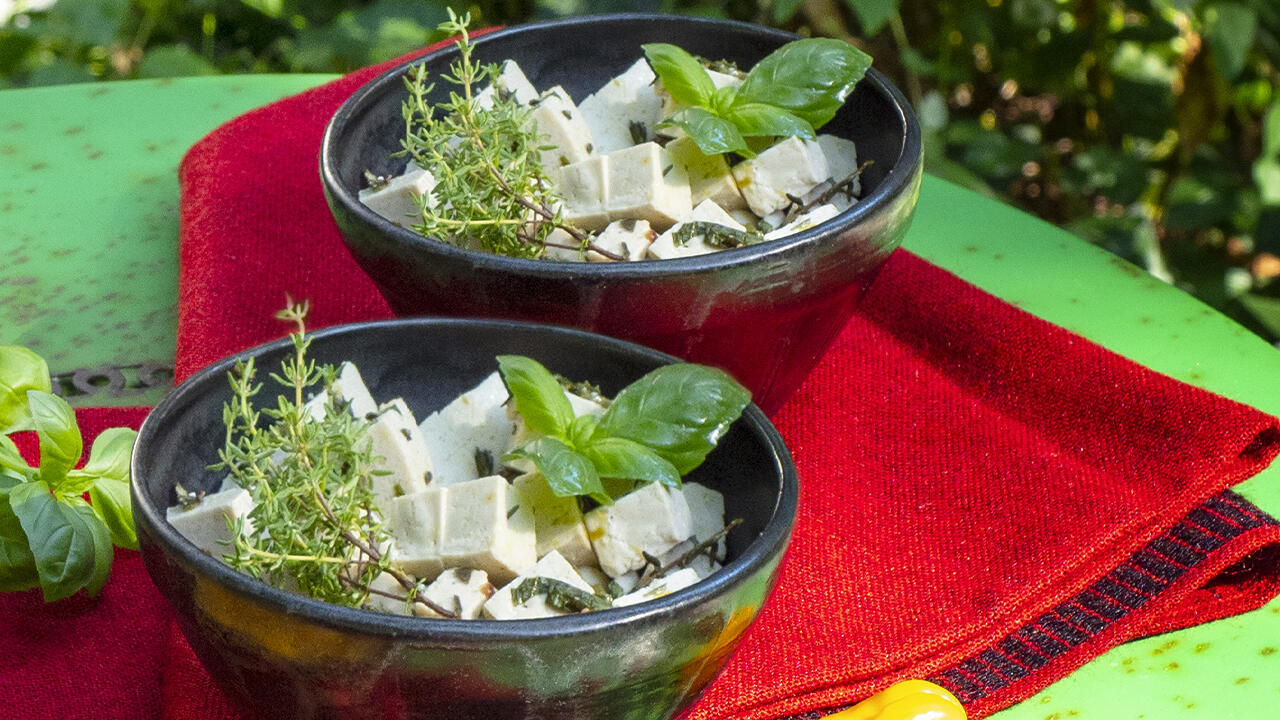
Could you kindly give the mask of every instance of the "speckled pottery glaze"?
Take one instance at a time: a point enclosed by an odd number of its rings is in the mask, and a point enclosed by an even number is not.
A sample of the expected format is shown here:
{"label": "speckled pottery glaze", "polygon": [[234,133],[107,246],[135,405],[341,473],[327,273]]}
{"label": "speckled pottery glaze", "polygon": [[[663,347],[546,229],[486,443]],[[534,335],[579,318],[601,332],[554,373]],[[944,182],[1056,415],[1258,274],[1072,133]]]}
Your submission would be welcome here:
{"label": "speckled pottery glaze", "polygon": [[[791,535],[797,504],[797,480],[789,453],[767,417],[753,404],[690,478],[725,494],[726,517],[745,520],[728,536],[729,562],[703,582],[652,602],[587,614],[519,621],[455,621],[394,616],[336,606],[274,588],[235,571],[188,543],[165,519],[165,508],[175,503],[174,482],[195,490],[213,490],[222,476],[207,470],[222,442],[221,407],[231,396],[226,376],[236,360],[253,356],[261,369],[277,368],[292,346],[285,340],[251,349],[194,374],[156,407],[141,427],[133,458],[133,504],[141,551],[151,577],[175,609],[182,631],[220,686],[242,707],[267,718],[538,718],[664,719],[691,703],[719,671],[772,588],[779,561]],[[646,348],[576,330],[502,321],[418,318],[332,327],[313,333],[312,357],[319,362],[354,361],[377,399],[404,398],[419,420],[496,370],[496,354],[522,353],[569,377],[593,380],[609,394],[673,358]]]}
{"label": "speckled pottery glaze", "polygon": [[[379,174],[400,173],[406,160],[393,158],[404,130],[400,106],[406,95],[402,77],[411,64],[424,63],[432,77],[438,79],[458,53],[451,47],[386,71],[354,94],[334,115],[325,133],[321,153],[321,174],[327,200],[349,249],[400,316],[433,315],[512,318],[568,325],[638,342],[693,361],[724,367],[752,390],[760,407],[771,413],[796,389],[844,324],[885,259],[899,245],[913,215],[921,178],[922,148],[918,123],[901,93],[873,68],[837,115],[823,130],[856,141],[860,162],[871,162],[862,175],[863,196],[860,202],[828,223],[777,241],[690,258],[628,263],[576,263],[515,259],[465,249],[424,238],[373,213],[357,200],[365,169]],[[486,34],[476,40],[475,58],[486,63],[515,59],[537,88],[561,85],[576,99],[582,99],[640,58],[642,43],[670,42],[704,57],[729,59],[746,68],[797,36],[745,23],[658,15],[604,15],[533,24]],[[433,99],[439,101],[451,86],[438,82]]]}

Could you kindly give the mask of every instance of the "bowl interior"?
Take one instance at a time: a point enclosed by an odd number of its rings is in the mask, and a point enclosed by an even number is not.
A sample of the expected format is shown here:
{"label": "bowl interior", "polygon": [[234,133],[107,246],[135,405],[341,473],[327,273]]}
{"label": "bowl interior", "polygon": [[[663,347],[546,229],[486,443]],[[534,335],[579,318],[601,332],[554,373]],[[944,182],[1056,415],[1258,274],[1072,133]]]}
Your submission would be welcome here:
{"label": "bowl interior", "polygon": [[[578,103],[643,56],[641,45],[652,42],[673,43],[698,56],[733,61],[745,70],[796,35],[744,23],[659,15],[591,16],[488,33],[476,39],[475,59],[485,63],[514,59],[540,92],[560,84]],[[399,150],[404,131],[400,105],[407,96],[402,78],[408,63],[384,73],[353,96],[335,116],[324,150],[343,192],[352,196],[365,185],[364,171],[384,175],[402,172],[407,160],[390,156]],[[901,94],[874,68],[858,86],[832,121],[819,130],[856,141],[860,163],[870,162],[861,177],[864,205],[892,173],[905,183],[912,169],[899,166],[907,155],[918,150],[919,137]],[[424,63],[435,86],[430,100],[441,103],[455,87],[440,78],[457,54],[451,46],[410,64]],[[387,222],[387,229],[408,233]]]}
{"label": "bowl interior", "polygon": [[[355,362],[377,401],[403,397],[419,421],[496,370],[495,355],[510,353],[529,355],[566,377],[591,380],[611,395],[646,372],[670,361],[670,357],[638,346],[579,331],[511,322],[420,318],[334,327],[314,333],[310,356],[319,363]],[[163,521],[164,509],[176,502],[174,484],[180,481],[187,490],[214,490],[223,474],[208,470],[223,442],[222,407],[231,397],[226,375],[235,357],[198,372],[161,404],[143,426],[134,459],[135,490],[142,519],[177,552],[217,576],[236,573],[184,541]],[[687,477],[719,490],[725,495],[726,519],[742,518],[744,523],[728,535],[730,561],[724,574],[733,575],[735,567],[756,564],[786,541],[795,509],[795,481],[790,459],[778,433],[753,404],[697,470]],[[277,387],[267,376],[292,349],[285,341],[250,350],[265,384],[257,405],[273,404]]]}

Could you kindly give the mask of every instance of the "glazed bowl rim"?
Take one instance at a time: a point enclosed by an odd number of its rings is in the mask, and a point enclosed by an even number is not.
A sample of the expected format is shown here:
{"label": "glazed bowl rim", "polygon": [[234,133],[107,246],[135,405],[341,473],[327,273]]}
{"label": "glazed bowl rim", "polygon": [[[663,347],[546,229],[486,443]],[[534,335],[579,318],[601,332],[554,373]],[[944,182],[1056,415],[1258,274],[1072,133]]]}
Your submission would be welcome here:
{"label": "glazed bowl rim", "polygon": [[[223,588],[325,627],[367,635],[424,639],[436,644],[483,645],[492,642],[558,636],[581,636],[624,624],[646,624],[708,601],[749,580],[786,549],[795,521],[798,502],[798,479],[791,455],[777,430],[755,403],[748,405],[739,419],[772,459],[780,484],[773,512],[742,553],[712,575],[691,586],[655,600],[621,608],[547,618],[512,620],[462,620],[401,616],[340,606],[277,588],[241,573],[201,550],[179,533],[165,518],[165,508],[157,507],[143,490],[141,469],[144,454],[161,429],[181,417],[186,399],[206,394],[240,360],[288,347],[292,341],[286,337],[238,352],[200,369],[171,391],[146,417],[140,427],[131,460],[131,491],[135,521],[164,553],[194,575],[207,577]],[[314,339],[373,331],[388,327],[476,327],[495,332],[513,328],[596,343],[641,361],[666,364],[680,359],[643,346],[585,331],[545,324],[493,319],[419,317],[339,324],[307,333]]]}
{"label": "glazed bowl rim", "polygon": [[[340,105],[324,128],[319,161],[322,184],[328,198],[381,235],[402,245],[485,271],[559,279],[585,279],[634,280],[735,269],[762,261],[783,260],[797,248],[845,233],[888,208],[893,197],[910,190],[922,163],[922,138],[919,123],[903,93],[873,66],[859,84],[867,83],[888,101],[906,130],[901,152],[877,187],[839,215],[799,233],[745,247],[682,258],[607,263],[516,258],[461,247],[428,238],[383,218],[358,200],[358,190],[349,190],[339,178],[338,165],[343,150],[336,145],[338,135],[361,114],[363,106],[389,92],[396,92],[403,82],[401,78],[407,68],[457,53],[456,46],[449,44],[429,53],[398,63],[365,83]],[[589,32],[590,26],[620,22],[677,22],[703,26],[708,30],[730,28],[744,35],[786,43],[802,36],[742,21],[652,13],[615,13],[583,16],[531,23],[499,29],[472,37],[478,47],[531,31],[562,30]]]}

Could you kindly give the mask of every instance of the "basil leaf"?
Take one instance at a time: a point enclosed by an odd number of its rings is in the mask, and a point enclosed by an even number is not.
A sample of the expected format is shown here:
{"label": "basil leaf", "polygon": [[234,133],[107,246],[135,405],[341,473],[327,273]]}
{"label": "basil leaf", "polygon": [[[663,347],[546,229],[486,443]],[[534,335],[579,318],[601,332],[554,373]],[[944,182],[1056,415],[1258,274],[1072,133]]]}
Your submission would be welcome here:
{"label": "basil leaf", "polygon": [[672,464],[682,476],[699,465],[750,401],[750,393],[727,374],[717,369],[693,364],[677,364],[660,367],[623,389],[600,419],[593,443],[605,437],[625,438],[648,446]]}
{"label": "basil leaf", "polygon": [[814,129],[807,121],[781,108],[761,103],[748,103],[733,107],[726,116],[737,128],[743,137],[784,137],[795,136],[811,139],[815,137]]}
{"label": "basil leaf", "polygon": [[15,443],[8,437],[0,434],[0,471],[8,470],[17,475],[26,475],[32,470],[18,450]]}
{"label": "basil leaf", "polygon": [[79,462],[83,449],[83,443],[73,410],[62,398],[40,390],[28,390],[27,397],[34,428],[38,435],[41,455],[40,464],[40,478],[53,486],[65,477],[66,473]]}
{"label": "basil leaf", "polygon": [[644,53],[655,73],[662,81],[664,88],[676,102],[688,105],[704,106],[708,105],[715,90],[714,84],[706,70],[692,55],[677,46],[665,43],[651,43],[642,45]]}
{"label": "basil leaf", "polygon": [[[110,540],[106,530],[83,501],[77,506],[58,502],[51,493],[48,485],[40,480],[17,485],[10,492],[10,504],[27,537],[39,576],[39,582],[47,602],[67,597],[89,584],[98,582],[110,568]],[[107,546],[105,556],[100,546],[105,538]]]}
{"label": "basil leaf", "polygon": [[673,465],[654,450],[634,441],[616,437],[605,437],[591,444],[582,450],[582,454],[592,462],[600,476],[604,478],[614,478],[654,482],[677,488],[681,485],[680,474]]}
{"label": "basil leaf", "polygon": [[562,387],[545,367],[531,358],[513,355],[497,356],[500,373],[515,402],[515,408],[523,418],[529,429],[540,434],[564,438],[574,418],[574,413]]}
{"label": "basil leaf", "polygon": [[0,346],[0,434],[34,429],[27,406],[27,391],[32,390],[51,391],[51,383],[47,365],[41,357],[30,350],[19,346]]}
{"label": "basil leaf", "polygon": [[554,494],[564,497],[588,494],[594,498],[608,500],[595,467],[588,459],[575,452],[562,442],[552,437],[542,437],[527,443],[508,456],[532,460],[538,470],[546,479]]}
{"label": "basil leaf", "polygon": [[98,595],[108,578],[114,558],[114,552],[110,531],[84,499],[76,497],[63,501],[64,508],[70,505],[70,509],[82,517],[94,540],[94,572],[84,586],[90,597]]}
{"label": "basil leaf", "polygon": [[662,124],[679,126],[695,143],[703,154],[709,156],[727,152],[737,152],[749,156],[750,152],[743,137],[732,122],[716,116],[704,108],[690,107],[674,114]]}
{"label": "basil leaf", "polygon": [[20,478],[13,477],[0,470],[0,592],[7,592],[24,590],[39,586],[39,574],[24,531],[10,504],[10,491],[22,482]]}
{"label": "basil leaf", "polygon": [[137,433],[130,428],[118,427],[105,430],[96,437],[92,446],[88,460],[82,471],[96,476],[110,478],[120,481],[128,482],[131,473],[130,466],[132,452]]}
{"label": "basil leaf", "polygon": [[88,492],[94,514],[102,521],[110,533],[111,544],[128,549],[138,549],[138,541],[132,515],[130,488],[129,482],[106,477],[101,477],[89,488]]}
{"label": "basil leaf", "polygon": [[870,56],[846,42],[829,38],[807,38],[788,43],[757,63],[750,71],[737,92],[738,104],[763,103],[783,108],[808,122],[814,129],[819,128],[831,119],[857,83],[863,78],[871,63]]}

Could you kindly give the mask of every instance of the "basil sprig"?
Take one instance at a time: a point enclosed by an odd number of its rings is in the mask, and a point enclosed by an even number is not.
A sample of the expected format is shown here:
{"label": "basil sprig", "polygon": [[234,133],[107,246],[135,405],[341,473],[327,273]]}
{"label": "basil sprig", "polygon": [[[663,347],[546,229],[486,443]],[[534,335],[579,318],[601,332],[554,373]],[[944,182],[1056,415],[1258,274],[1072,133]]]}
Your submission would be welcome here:
{"label": "basil sprig", "polygon": [[739,87],[716,88],[705,68],[691,55],[677,46],[664,43],[643,44],[644,54],[673,100],[686,106],[663,123],[683,128],[706,156],[733,151],[748,157],[753,156],[746,138],[796,136],[813,139],[815,131],[831,119],[872,63],[870,56],[846,42],[828,38],[807,38],[788,43],[754,65]]}
{"label": "basil sprig", "polygon": [[[130,458],[136,433],[128,428],[107,429],[96,438],[84,468],[74,469],[83,452],[83,442],[72,408],[52,392],[47,365],[38,355],[22,347],[0,345],[0,591],[16,591],[40,587],[47,602],[67,597],[84,588],[93,596],[102,588],[113,562],[113,545],[137,549],[129,496]],[[34,430],[40,445],[40,466],[30,467],[7,434]],[[83,498],[87,492],[92,504]]]}
{"label": "basil sprig", "polygon": [[587,495],[603,503],[611,502],[608,480],[655,482],[679,488],[682,476],[699,466],[750,401],[750,392],[721,370],[693,364],[678,364],[659,367],[620,391],[601,417],[575,416],[561,385],[548,370],[534,359],[506,354],[497,358],[500,371],[518,411],[536,437],[515,450],[509,457],[531,460],[557,496]]}

